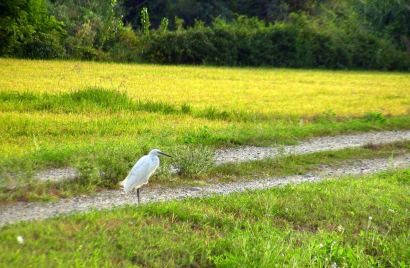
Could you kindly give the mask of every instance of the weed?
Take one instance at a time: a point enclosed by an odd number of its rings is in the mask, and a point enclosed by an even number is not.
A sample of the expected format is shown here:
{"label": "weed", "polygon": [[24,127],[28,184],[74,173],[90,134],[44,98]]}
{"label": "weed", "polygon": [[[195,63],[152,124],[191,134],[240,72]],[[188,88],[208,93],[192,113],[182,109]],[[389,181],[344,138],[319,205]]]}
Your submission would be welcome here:
{"label": "weed", "polygon": [[185,103],[181,105],[181,112],[184,114],[190,114],[192,112],[192,108],[191,105]]}
{"label": "weed", "polygon": [[135,106],[137,110],[151,112],[157,112],[167,114],[178,113],[178,111],[176,107],[172,105],[161,102],[146,101],[138,100]]}
{"label": "weed", "polygon": [[79,174],[75,181],[79,183],[79,184],[87,186],[94,187],[100,184],[100,173],[95,160],[88,157],[80,157],[77,162],[74,166],[78,172]]}
{"label": "weed", "polygon": [[203,146],[180,146],[173,150],[174,159],[173,160],[173,164],[178,171],[179,175],[187,177],[194,177],[199,178],[210,171],[214,164],[213,153],[214,152],[207,147]]}
{"label": "weed", "polygon": [[384,123],[386,120],[382,113],[378,112],[368,112],[370,113],[366,113],[364,117],[366,121],[371,122],[380,122]]}
{"label": "weed", "polygon": [[230,114],[228,112],[224,111],[219,111],[214,107],[210,106],[212,107],[210,107],[199,113],[199,116],[202,117],[213,120],[219,119],[222,120],[226,120],[230,118]]}
{"label": "weed", "polygon": [[336,115],[336,113],[331,109],[327,110],[327,111],[320,114],[316,116],[315,115],[313,119],[315,122],[328,123],[335,122],[337,118]]}

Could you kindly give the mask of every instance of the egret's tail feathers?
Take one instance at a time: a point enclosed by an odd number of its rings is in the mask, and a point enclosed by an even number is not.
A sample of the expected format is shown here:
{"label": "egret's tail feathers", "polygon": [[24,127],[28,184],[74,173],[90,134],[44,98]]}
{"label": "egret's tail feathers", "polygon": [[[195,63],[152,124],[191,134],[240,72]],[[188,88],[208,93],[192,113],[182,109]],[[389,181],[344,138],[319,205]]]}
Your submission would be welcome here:
{"label": "egret's tail feathers", "polygon": [[122,190],[124,190],[127,194],[129,191],[128,187],[126,187],[127,178],[123,180],[124,181],[119,182],[119,186],[120,185]]}
{"label": "egret's tail feathers", "polygon": [[134,178],[131,176],[127,176],[123,181],[119,182],[119,184],[123,190],[127,193],[135,189],[137,189],[148,183],[148,178],[143,180],[139,182],[135,182]]}

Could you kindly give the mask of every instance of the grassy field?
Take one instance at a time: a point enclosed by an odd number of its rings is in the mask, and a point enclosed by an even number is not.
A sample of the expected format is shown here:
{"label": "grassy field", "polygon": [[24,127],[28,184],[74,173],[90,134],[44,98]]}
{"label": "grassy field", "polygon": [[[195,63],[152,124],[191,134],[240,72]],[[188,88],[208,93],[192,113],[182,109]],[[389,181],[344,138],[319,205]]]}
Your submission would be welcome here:
{"label": "grassy field", "polygon": [[[136,159],[151,148],[158,147],[171,153],[180,152],[183,145],[190,152],[198,147],[208,152],[216,147],[235,146],[244,144],[261,145],[291,144],[314,136],[329,135],[351,132],[390,129],[410,129],[410,74],[404,73],[272,69],[256,68],[228,68],[144,65],[100,63],[69,61],[38,61],[7,59],[0,59],[0,188],[11,190],[16,186],[7,184],[11,180],[16,182],[16,177],[25,183],[37,170],[55,167],[74,166],[95,174],[102,173],[107,174],[110,188],[123,177]],[[86,165],[100,169],[90,171]],[[108,186],[105,182],[99,184]]]}
{"label": "grassy field", "polygon": [[[110,211],[93,212],[29,223],[25,223],[4,227],[0,231],[0,267],[84,266],[95,267],[126,267],[130,266],[153,267],[207,267],[211,266],[224,267],[305,267],[309,266],[326,267],[407,267],[410,263],[409,209],[410,205],[410,170],[385,173],[376,176],[308,184],[201,199],[145,205],[137,207],[127,207]],[[17,236],[22,236],[22,243],[18,243]]]}
{"label": "grassy field", "polygon": [[291,115],[306,117],[332,111],[338,116],[361,116],[369,112],[377,111],[387,115],[404,115],[409,113],[410,103],[410,85],[408,73],[394,73],[372,72],[303,70],[250,68],[228,68],[168,66],[99,63],[68,61],[36,61],[0,59],[0,91],[21,91],[56,93],[77,90],[92,86],[119,90],[127,92],[131,98],[179,105],[188,104],[195,108],[207,109],[211,106],[219,110],[240,112],[241,111],[287,117]]}
{"label": "grassy field", "polygon": [[[166,160],[149,185],[200,184],[260,177],[299,174],[315,171],[322,165],[338,166],[342,161],[393,156],[410,152],[409,142],[303,155],[293,155],[259,161],[213,166],[212,157],[214,148],[244,145],[271,145],[293,144],[301,140],[317,136],[377,130],[410,129],[410,74],[404,73],[272,69],[256,68],[225,68],[118,64],[66,61],[40,61],[0,59],[0,206],[3,202],[50,200],[117,187],[137,158],[156,146],[176,156],[172,161]],[[272,267],[276,265],[297,267],[310,266],[410,266],[409,240],[410,169],[368,177],[286,187],[282,188],[179,202],[162,203],[75,215],[42,221],[8,226],[0,229],[0,267],[76,266],[109,267],[115,266],[170,267],[177,266]],[[75,180],[57,183],[37,181],[33,176],[37,170],[67,166],[77,168],[81,173]],[[179,174],[169,174],[169,164],[177,164],[185,170]],[[23,243],[16,241],[22,235]]]}

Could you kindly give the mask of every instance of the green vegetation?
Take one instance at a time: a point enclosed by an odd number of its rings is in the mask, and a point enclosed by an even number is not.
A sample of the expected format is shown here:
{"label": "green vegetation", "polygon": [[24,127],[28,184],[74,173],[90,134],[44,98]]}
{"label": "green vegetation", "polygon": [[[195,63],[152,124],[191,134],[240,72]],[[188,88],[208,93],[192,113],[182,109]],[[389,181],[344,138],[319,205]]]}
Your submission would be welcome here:
{"label": "green vegetation", "polygon": [[[4,91],[0,91],[0,132],[2,136],[0,152],[0,172],[4,175],[21,171],[23,176],[30,176],[31,171],[51,167],[74,166],[81,158],[91,159],[95,162],[110,163],[118,172],[111,175],[122,177],[131,163],[150,148],[159,147],[167,151],[173,151],[184,145],[204,145],[211,148],[245,144],[261,145],[290,144],[313,136],[332,135],[346,132],[388,129],[410,129],[409,115],[391,117],[387,117],[380,113],[375,112],[356,118],[347,112],[346,116],[338,117],[334,112],[316,113],[309,117],[303,117],[287,115],[275,116],[265,108],[259,113],[225,110],[211,106],[207,108],[196,108],[188,104],[178,105],[167,102],[154,102],[148,99],[133,100],[124,93],[95,88],[85,90],[56,94]],[[359,104],[362,108],[367,101],[363,98]],[[400,112],[400,105],[390,106]],[[343,100],[334,99],[334,105]],[[261,97],[261,106],[266,101]],[[296,101],[288,96],[290,101]],[[319,109],[319,105],[314,106]]]}
{"label": "green vegetation", "polygon": [[[339,166],[342,162],[393,156],[410,153],[410,142],[300,155],[289,155],[267,160],[214,166],[213,157],[214,149],[242,145],[282,146],[317,136],[380,130],[410,129],[410,79],[410,20],[408,3],[402,0],[316,0],[238,1],[157,0],[147,1],[123,0],[2,0],[0,4],[0,113],[0,207],[10,201],[45,201],[117,188],[135,161],[152,148],[159,148],[175,156],[171,159],[165,159],[147,187],[157,186],[202,185],[209,183],[244,180],[257,177],[280,176],[314,172],[324,165]],[[196,267],[272,267],[276,265],[298,267],[314,266],[325,267],[407,267],[410,263],[409,241],[410,173],[409,169],[359,179],[354,178],[193,200],[119,208],[8,226],[0,228],[0,267],[57,266],[126,267],[130,266],[157,267],[191,266]],[[79,173],[73,180],[56,182],[40,180],[34,176],[38,171],[66,167],[74,168]],[[239,68],[176,66],[168,65],[96,63],[92,61],[233,66],[260,66],[264,68]],[[394,70],[405,72],[344,71],[273,69],[268,67]],[[31,59],[55,59],[52,61],[12,59],[13,57]]]}
{"label": "green vegetation", "polygon": [[14,1],[8,0],[1,3],[0,24],[0,38],[5,41],[0,44],[0,56],[13,56],[29,58],[67,58],[112,61],[225,65],[234,66],[257,66],[372,69],[391,70],[410,70],[410,24],[407,4],[401,0],[368,0],[364,1],[312,0],[297,1],[291,0],[269,1],[198,1],[194,0],[180,1],[157,1],[105,0],[96,2],[75,0],[44,0]]}
{"label": "green vegetation", "polygon": [[[410,129],[409,102],[409,81],[405,73],[325,71],[273,69],[133,65],[64,61],[37,61],[0,59],[5,68],[0,70],[0,189],[2,201],[25,200],[45,200],[118,187],[117,182],[123,178],[138,158],[153,148],[159,148],[179,157],[173,164],[182,170],[178,176],[169,174],[167,162],[153,180],[163,184],[197,183],[208,179],[233,180],[249,175],[260,175],[278,170],[278,174],[304,172],[302,167],[292,167],[288,159],[283,169],[276,164],[260,162],[244,166],[227,166],[225,170],[214,171],[210,159],[215,148],[249,145],[281,146],[317,136],[378,130]],[[79,169],[81,174],[74,182],[58,183],[42,183],[32,178],[38,171],[61,167],[73,167]]]}
{"label": "green vegetation", "polygon": [[[262,191],[254,191],[226,196],[145,205],[137,207],[127,207],[110,211],[93,212],[33,222],[29,222],[3,227],[0,231],[0,265],[7,267],[42,266],[96,266],[100,267],[133,265],[154,267],[197,266],[259,267],[286,266],[327,266],[350,267],[355,266],[406,267],[409,263],[410,234],[408,209],[410,205],[410,170],[385,173],[371,177],[355,178],[285,187]],[[19,235],[24,239],[23,245],[16,242]]]}
{"label": "green vegetation", "polygon": [[[190,105],[185,103],[181,105],[158,101],[140,99],[135,101],[129,97],[126,92],[91,87],[86,89],[56,94],[10,91],[0,91],[0,111],[5,112],[14,112],[25,113],[36,112],[66,114],[89,114],[93,113],[98,114],[133,113],[143,112],[163,114],[164,115],[172,115],[189,116],[195,118],[201,118],[209,120],[223,120],[229,122],[254,122],[262,123],[271,120],[277,120],[286,119],[296,121],[300,118],[296,116],[290,115],[286,116],[273,114],[262,107],[259,112],[249,112],[244,109],[230,110],[220,110],[214,106],[210,106],[202,109],[195,109]],[[317,114],[313,116],[304,116],[305,119],[317,123],[321,121],[333,122],[346,120],[345,116],[339,116],[334,112],[330,110],[321,114]],[[363,114],[364,121],[379,122],[383,123],[387,120],[381,112],[370,112]],[[395,108],[399,110],[400,106]]]}
{"label": "green vegetation", "polygon": [[144,60],[155,63],[178,64],[200,64],[246,66],[265,66],[319,68],[351,68],[393,70],[409,70],[410,64],[410,53],[398,50],[388,41],[379,39],[375,36],[359,30],[354,34],[349,31],[353,29],[343,29],[350,26],[340,26],[335,34],[336,25],[330,29],[325,26],[329,22],[320,20],[309,21],[307,17],[303,15],[292,14],[286,23],[265,24],[265,22],[243,17],[237,18],[234,22],[228,23],[222,20],[215,20],[212,26],[207,27],[201,24],[197,24],[183,31],[164,32],[153,32],[147,40],[141,56]]}
{"label": "green vegetation", "polygon": [[9,0],[5,0],[0,3],[0,40],[2,40],[0,44],[0,55],[10,55],[20,57],[54,58],[59,57],[65,51],[62,43],[63,36],[65,35],[64,24],[48,13],[48,2],[43,0],[17,1]]}
{"label": "green vegetation", "polygon": [[[410,152],[410,142],[382,145],[372,145],[362,148],[358,148],[298,155],[281,156],[277,158],[239,163],[230,163],[217,166],[213,165],[212,153],[207,147],[193,146],[174,147],[170,151],[175,156],[172,160],[164,159],[159,170],[150,180],[150,186],[163,185],[172,187],[182,185],[201,185],[209,183],[244,180],[252,178],[301,174],[312,172],[324,165],[335,167],[347,161],[366,159],[393,157]],[[43,182],[36,179],[30,180],[28,179],[34,170],[26,168],[20,176],[20,181],[14,176],[2,180],[4,185],[0,185],[0,202],[23,201],[46,201],[86,193],[92,193],[104,189],[119,188],[118,184],[126,175],[133,164],[133,159],[136,155],[135,151],[127,151],[125,146],[120,148],[104,150],[105,154],[79,156],[72,165],[78,169],[79,173],[78,177],[74,180],[58,182]],[[174,173],[170,172],[171,165],[178,168],[180,172]]]}

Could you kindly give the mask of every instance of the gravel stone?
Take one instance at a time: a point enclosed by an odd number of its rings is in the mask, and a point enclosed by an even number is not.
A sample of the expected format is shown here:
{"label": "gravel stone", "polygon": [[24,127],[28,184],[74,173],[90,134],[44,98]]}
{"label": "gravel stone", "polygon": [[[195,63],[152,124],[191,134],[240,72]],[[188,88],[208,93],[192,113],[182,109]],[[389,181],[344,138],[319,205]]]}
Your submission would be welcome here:
{"label": "gravel stone", "polygon": [[74,179],[78,174],[77,170],[73,168],[60,168],[56,169],[53,169],[42,171],[36,174],[35,177],[36,178],[42,181],[53,181],[57,182],[57,181]]}
{"label": "gravel stone", "polygon": [[325,137],[318,137],[293,146],[285,146],[277,148],[248,146],[231,149],[220,150],[216,152],[215,160],[217,164],[236,162],[241,162],[255,160],[261,160],[267,158],[273,158],[286,155],[295,154],[304,154],[325,151],[359,147],[371,144],[385,144],[403,141],[410,140],[410,131],[383,131],[381,132],[371,132],[359,134],[333,136]]}

